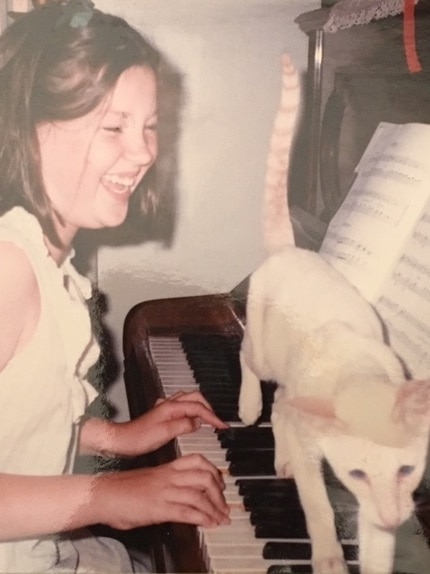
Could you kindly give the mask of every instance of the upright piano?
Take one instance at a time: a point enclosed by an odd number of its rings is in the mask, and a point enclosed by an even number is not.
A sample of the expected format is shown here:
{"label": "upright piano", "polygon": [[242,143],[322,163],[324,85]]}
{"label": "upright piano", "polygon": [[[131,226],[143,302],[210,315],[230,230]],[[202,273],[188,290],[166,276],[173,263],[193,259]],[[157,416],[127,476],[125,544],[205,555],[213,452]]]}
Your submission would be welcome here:
{"label": "upright piano", "polygon": [[[269,419],[273,385],[263,382],[265,407],[259,425],[243,428],[236,414],[240,378],[238,352],[246,318],[245,310],[247,285],[246,280],[230,293],[150,301],[138,304],[129,311],[124,324],[123,342],[126,389],[131,418],[137,417],[153,406],[157,398],[168,395],[179,389],[200,389],[222,419],[230,422],[230,430],[217,432],[204,427],[197,433],[172,442],[141,464],[157,464],[171,460],[180,454],[200,451],[222,469],[227,483],[226,497],[232,508],[232,525],[211,530],[180,524],[168,524],[152,529],[153,543],[157,572],[212,572],[216,574],[266,574],[310,572],[310,547],[293,480],[276,479],[273,466],[273,439]],[[352,63],[337,69],[332,59],[329,66],[334,67],[332,93],[320,120],[322,62],[310,62],[311,92],[307,94],[308,124],[303,126],[307,148],[300,157],[308,157],[309,169],[304,186],[293,180],[290,200],[310,212],[315,208],[317,191],[322,194],[325,207],[322,218],[327,222],[339,204],[345,190],[340,184],[350,178],[350,172],[338,175],[342,166],[339,139],[356,139],[363,146],[369,138],[377,120],[396,121],[390,116],[386,117],[386,104],[378,106],[385,115],[357,122],[354,129],[366,128],[367,132],[344,138],[344,118],[348,116],[348,108],[359,102],[362,109],[375,104],[374,91],[381,93],[380,82],[385,80],[388,87],[394,73],[402,76],[394,78],[403,93],[406,89],[410,97],[397,96],[390,113],[396,115],[405,100],[408,106],[400,121],[430,121],[429,78],[425,68],[422,75],[412,78],[404,68],[388,69],[385,61],[379,70]],[[357,549],[354,517],[356,510],[355,501],[336,480],[328,467],[324,469],[329,494],[335,508],[338,531],[351,572],[357,571]],[[427,547],[430,539],[430,505],[426,492],[419,488],[416,494],[417,510],[416,533]],[[322,47],[322,33],[314,31],[310,36],[310,56],[321,54],[316,45]],[[328,47],[335,55],[334,43],[336,38],[331,36]],[[392,87],[384,90],[384,97],[393,93]],[[358,35],[366,44],[366,37],[360,30]],[[306,188],[305,196],[293,192]],[[305,162],[294,173],[302,173]],[[319,178],[314,174],[321,162]],[[338,36],[344,43],[346,31]],[[375,79],[375,90],[369,88]],[[319,247],[316,239],[312,248]]]}

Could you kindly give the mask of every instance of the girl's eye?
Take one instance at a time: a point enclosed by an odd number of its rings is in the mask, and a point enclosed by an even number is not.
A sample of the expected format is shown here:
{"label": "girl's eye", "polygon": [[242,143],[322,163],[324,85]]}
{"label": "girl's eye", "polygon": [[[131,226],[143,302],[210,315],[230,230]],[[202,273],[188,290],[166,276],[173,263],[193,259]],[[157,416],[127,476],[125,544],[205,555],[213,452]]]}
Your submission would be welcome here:
{"label": "girl's eye", "polygon": [[106,131],[113,133],[122,133],[122,127],[120,126],[111,126],[107,127],[102,128]]}
{"label": "girl's eye", "polygon": [[152,124],[145,126],[145,130],[153,131],[157,131],[157,124]]}

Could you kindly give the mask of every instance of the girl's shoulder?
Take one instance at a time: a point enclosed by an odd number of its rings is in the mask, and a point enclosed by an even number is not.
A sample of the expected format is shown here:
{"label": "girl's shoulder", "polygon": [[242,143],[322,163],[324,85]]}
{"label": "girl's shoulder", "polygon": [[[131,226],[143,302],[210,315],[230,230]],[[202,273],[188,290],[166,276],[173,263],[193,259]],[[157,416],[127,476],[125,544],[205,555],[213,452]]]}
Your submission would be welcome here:
{"label": "girl's shoulder", "polygon": [[[21,298],[25,294],[30,295],[34,290],[38,291],[36,276],[31,262],[28,255],[22,247],[14,242],[0,238],[0,256],[2,270],[0,282],[0,295],[5,296],[8,292],[11,299]],[[0,307],[4,298],[0,297]]]}
{"label": "girl's shoulder", "polygon": [[0,278],[0,323],[2,327],[0,338],[1,342],[0,349],[0,372],[23,342],[32,326],[36,323],[40,308],[40,300],[38,284],[32,264],[26,252],[18,244],[7,240],[0,240],[0,258],[2,271]]}

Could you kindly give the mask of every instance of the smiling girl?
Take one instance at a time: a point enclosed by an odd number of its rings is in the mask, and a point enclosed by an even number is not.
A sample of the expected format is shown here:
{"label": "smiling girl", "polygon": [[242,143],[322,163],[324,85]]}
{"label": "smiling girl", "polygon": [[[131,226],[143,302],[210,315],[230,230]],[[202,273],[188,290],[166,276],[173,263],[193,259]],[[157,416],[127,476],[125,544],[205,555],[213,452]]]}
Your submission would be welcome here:
{"label": "smiling girl", "polygon": [[88,369],[97,361],[99,351],[91,330],[86,300],[92,295],[89,283],[72,265],[74,237],[80,228],[118,227],[125,219],[132,195],[142,194],[144,205],[149,199],[145,176],[157,157],[157,52],[122,19],[95,10],[89,1],[71,0],[33,10],[12,24],[0,38],[0,320],[0,398],[2,409],[0,424],[0,572],[119,572],[146,571],[147,566],[133,562],[120,542],[92,537],[86,527],[100,523],[122,529],[174,520],[212,527],[230,521],[222,490],[224,486],[218,470],[200,455],[187,456],[160,467],[92,475],[73,475],[72,470],[77,453],[104,453],[117,456],[134,456],[152,451],[180,434],[194,431],[202,421],[220,429],[225,427],[199,393],[183,394],[164,401],[140,418],[122,424],[85,416],[97,393],[87,380]]}

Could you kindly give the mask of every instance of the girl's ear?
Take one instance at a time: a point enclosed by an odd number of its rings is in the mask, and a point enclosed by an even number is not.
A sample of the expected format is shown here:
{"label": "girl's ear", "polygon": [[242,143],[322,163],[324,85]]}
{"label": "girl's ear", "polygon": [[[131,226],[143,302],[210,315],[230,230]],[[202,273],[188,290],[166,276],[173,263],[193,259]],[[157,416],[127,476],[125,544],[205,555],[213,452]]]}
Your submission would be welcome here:
{"label": "girl's ear", "polygon": [[345,427],[344,423],[336,417],[334,401],[332,399],[316,396],[297,396],[287,400],[286,403],[306,418],[306,420],[310,427],[320,431],[338,430]]}
{"label": "girl's ear", "polygon": [[430,424],[430,379],[428,380],[419,380],[407,381],[400,386],[397,395],[392,414],[394,421],[405,424],[413,432],[428,432]]}

